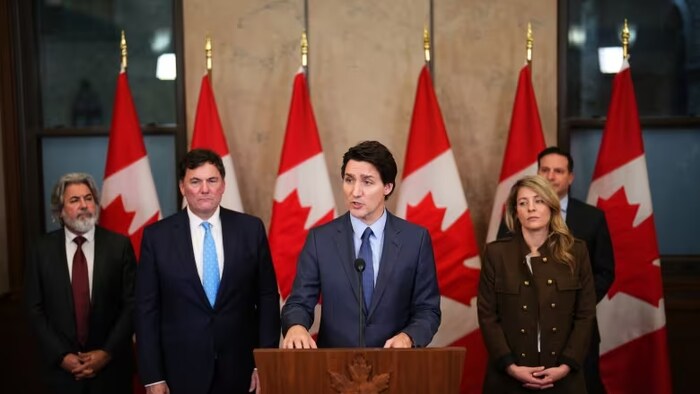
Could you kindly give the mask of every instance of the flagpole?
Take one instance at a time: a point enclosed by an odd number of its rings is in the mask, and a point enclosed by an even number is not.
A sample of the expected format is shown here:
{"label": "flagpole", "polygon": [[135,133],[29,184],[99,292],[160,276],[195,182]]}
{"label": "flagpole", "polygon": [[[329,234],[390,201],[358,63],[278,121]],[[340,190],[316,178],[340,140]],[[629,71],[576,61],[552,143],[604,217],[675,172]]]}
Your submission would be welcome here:
{"label": "flagpole", "polygon": [[206,66],[207,74],[211,82],[212,74],[213,63],[212,58],[212,42],[211,38],[209,34],[207,34],[205,44],[205,54]]}
{"label": "flagpole", "polygon": [[308,56],[309,46],[306,31],[302,31],[301,39],[300,41],[300,45],[301,61],[302,67],[306,68],[308,65]]}
{"label": "flagpole", "polygon": [[623,29],[621,34],[623,53],[623,60],[628,60],[629,58],[629,46],[630,32],[627,19],[625,17],[624,22]]}
{"label": "flagpole", "polygon": [[424,25],[423,38],[423,44],[425,63],[429,64],[431,60],[430,51],[430,33],[429,33],[427,25]]}
{"label": "flagpole", "polygon": [[533,48],[534,39],[531,24],[531,22],[528,22],[527,30],[526,49],[526,55],[527,65],[531,65],[532,62]]}
{"label": "flagpole", "polygon": [[120,47],[121,53],[121,72],[125,72],[127,68],[127,44],[124,30],[122,30],[121,33]]}

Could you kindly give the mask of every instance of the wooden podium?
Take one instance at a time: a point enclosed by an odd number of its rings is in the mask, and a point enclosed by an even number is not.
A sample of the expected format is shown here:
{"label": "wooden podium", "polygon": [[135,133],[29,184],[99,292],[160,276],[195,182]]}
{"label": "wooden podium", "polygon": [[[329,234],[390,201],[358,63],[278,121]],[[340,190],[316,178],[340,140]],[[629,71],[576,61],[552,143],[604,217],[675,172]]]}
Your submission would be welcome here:
{"label": "wooden podium", "polygon": [[330,393],[458,393],[460,385],[466,349],[449,347],[445,348],[400,349],[360,348],[297,350],[267,349],[254,349],[254,355],[260,378],[262,393],[269,394],[283,393],[287,394]]}

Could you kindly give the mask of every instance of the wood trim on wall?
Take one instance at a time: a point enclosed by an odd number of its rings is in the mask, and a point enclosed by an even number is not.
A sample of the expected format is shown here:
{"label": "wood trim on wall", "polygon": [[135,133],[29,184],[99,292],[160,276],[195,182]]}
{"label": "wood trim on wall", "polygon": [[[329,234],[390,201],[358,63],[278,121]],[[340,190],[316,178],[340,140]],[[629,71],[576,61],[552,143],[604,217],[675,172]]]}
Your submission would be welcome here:
{"label": "wood trim on wall", "polygon": [[[175,50],[178,55],[176,59],[178,73],[176,87],[176,116],[177,122],[175,134],[175,167],[177,172],[177,164],[189,149],[187,127],[187,119],[185,85],[185,63],[184,56],[185,52],[184,47],[184,25],[183,0],[173,0],[173,33]],[[182,196],[176,183],[175,195],[177,196],[177,207],[182,207]]]}
{"label": "wood trim on wall", "polygon": [[[43,178],[41,160],[41,138],[47,135],[69,137],[77,135],[108,135],[109,128],[97,128],[54,130],[43,130],[43,116],[36,30],[37,25],[34,1],[10,0],[0,0],[0,109],[2,115],[3,161],[7,216],[8,236],[8,265],[10,290],[15,293],[21,290],[24,267],[30,252],[30,241],[44,234]],[[184,80],[184,47],[183,0],[172,0],[173,14],[173,34],[177,56],[178,80],[176,84],[176,126],[143,126],[144,135],[173,135],[175,139],[175,161],[183,156],[187,146],[187,133]]]}
{"label": "wood trim on wall", "polygon": [[6,218],[7,240],[8,271],[10,292],[15,293],[21,288],[24,253],[24,244],[23,240],[24,226],[22,215],[21,193],[16,192],[22,189],[20,162],[21,158],[20,148],[21,144],[19,127],[18,72],[17,52],[13,50],[19,41],[17,35],[18,5],[16,0],[0,0],[0,130],[2,130],[2,142],[3,156],[2,169],[4,173]]}

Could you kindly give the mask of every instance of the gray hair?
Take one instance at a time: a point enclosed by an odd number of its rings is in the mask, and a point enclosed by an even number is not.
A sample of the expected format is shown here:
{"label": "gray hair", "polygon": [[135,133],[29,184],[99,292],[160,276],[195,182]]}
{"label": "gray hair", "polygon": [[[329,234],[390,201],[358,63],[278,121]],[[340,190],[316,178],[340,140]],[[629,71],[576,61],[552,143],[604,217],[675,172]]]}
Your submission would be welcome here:
{"label": "gray hair", "polygon": [[52,217],[62,225],[64,224],[61,215],[62,210],[64,206],[64,201],[63,199],[65,190],[69,185],[76,184],[85,184],[90,190],[96,203],[97,209],[99,209],[99,205],[100,197],[97,185],[93,177],[86,173],[68,173],[61,177],[54,186],[51,195],[51,207]]}

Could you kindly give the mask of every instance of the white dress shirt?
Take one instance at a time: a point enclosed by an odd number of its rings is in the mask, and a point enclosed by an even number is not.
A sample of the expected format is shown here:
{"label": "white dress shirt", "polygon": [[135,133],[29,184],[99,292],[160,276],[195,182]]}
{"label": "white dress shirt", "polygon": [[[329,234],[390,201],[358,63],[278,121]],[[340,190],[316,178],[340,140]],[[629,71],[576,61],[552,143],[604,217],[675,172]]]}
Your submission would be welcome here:
{"label": "white dress shirt", "polygon": [[[189,220],[191,237],[197,272],[201,282],[203,271],[203,245],[205,232],[204,228],[201,224],[205,221],[200,218],[192,212],[188,205],[187,210]],[[222,228],[220,216],[220,207],[218,207],[214,213],[206,222],[211,223],[211,233],[215,243],[219,268],[219,276],[221,279],[223,272],[224,262],[223,241]]]}
{"label": "white dress shirt", "polygon": [[381,216],[373,223],[369,226],[354,216],[350,215],[351,224],[353,229],[353,236],[355,256],[359,256],[359,252],[362,242],[362,235],[367,227],[372,228],[372,234],[369,239],[372,252],[374,281],[375,285],[377,280],[382,253],[384,238],[384,233],[387,217],[386,208]]}
{"label": "white dress shirt", "polygon": [[[81,235],[87,240],[83,243],[82,248],[83,252],[86,258],[87,264],[89,285],[90,297],[92,296],[95,248],[95,227],[94,227],[86,233]],[[64,227],[65,239],[66,258],[70,280],[72,284],[72,268],[74,256],[77,250],[78,245],[73,240],[79,235],[72,232],[66,227]]]}
{"label": "white dress shirt", "polygon": [[568,194],[560,200],[560,203],[561,215],[564,221],[566,221],[568,207],[569,201],[569,196]]}

